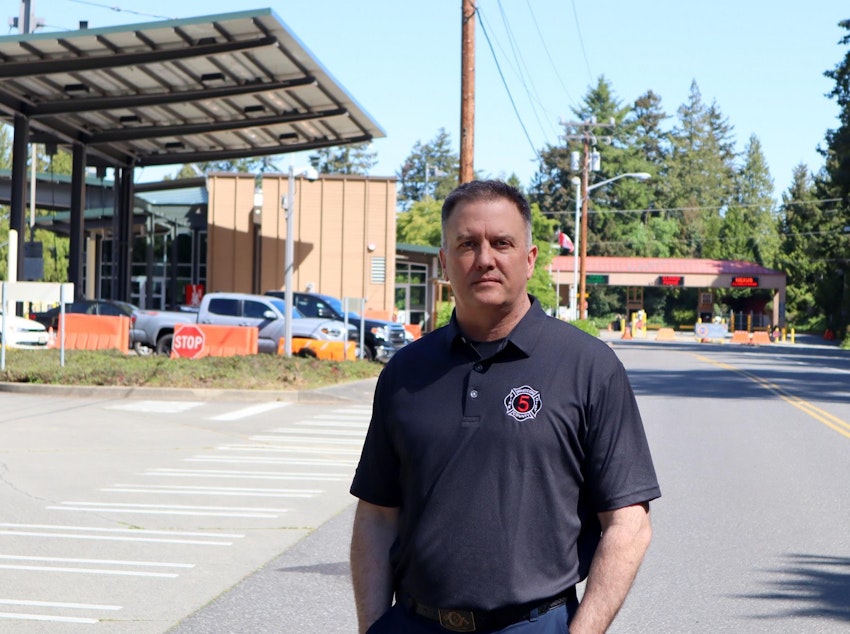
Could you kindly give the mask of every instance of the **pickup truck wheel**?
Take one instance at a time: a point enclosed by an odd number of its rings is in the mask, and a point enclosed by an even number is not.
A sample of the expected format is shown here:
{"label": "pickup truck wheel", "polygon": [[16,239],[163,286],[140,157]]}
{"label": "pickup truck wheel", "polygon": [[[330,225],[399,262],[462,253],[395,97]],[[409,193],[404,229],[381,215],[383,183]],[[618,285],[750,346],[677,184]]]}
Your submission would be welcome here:
{"label": "pickup truck wheel", "polygon": [[311,358],[313,359],[318,358],[316,352],[309,348],[302,348],[296,355],[303,358]]}
{"label": "pickup truck wheel", "polygon": [[134,342],[133,348],[137,355],[142,356],[149,356],[155,353],[155,349],[139,342]]}
{"label": "pickup truck wheel", "polygon": [[368,347],[364,345],[359,345],[357,351],[357,358],[370,361],[373,359],[373,355]]}
{"label": "pickup truck wheel", "polygon": [[166,356],[170,356],[172,347],[173,338],[173,334],[168,334],[161,337],[157,342],[156,350],[157,354]]}

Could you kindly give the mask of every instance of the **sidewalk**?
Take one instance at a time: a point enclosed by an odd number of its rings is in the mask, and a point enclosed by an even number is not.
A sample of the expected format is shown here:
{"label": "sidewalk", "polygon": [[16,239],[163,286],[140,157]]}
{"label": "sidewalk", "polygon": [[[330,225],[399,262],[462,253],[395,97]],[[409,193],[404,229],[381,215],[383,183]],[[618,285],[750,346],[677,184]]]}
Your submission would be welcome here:
{"label": "sidewalk", "polygon": [[0,383],[0,393],[41,394],[47,396],[89,398],[165,400],[213,400],[262,402],[275,401],[301,403],[371,402],[377,378],[371,378],[310,390],[297,391],[293,390],[237,390],[215,389],[122,387],[118,386],[77,386],[22,383]]}

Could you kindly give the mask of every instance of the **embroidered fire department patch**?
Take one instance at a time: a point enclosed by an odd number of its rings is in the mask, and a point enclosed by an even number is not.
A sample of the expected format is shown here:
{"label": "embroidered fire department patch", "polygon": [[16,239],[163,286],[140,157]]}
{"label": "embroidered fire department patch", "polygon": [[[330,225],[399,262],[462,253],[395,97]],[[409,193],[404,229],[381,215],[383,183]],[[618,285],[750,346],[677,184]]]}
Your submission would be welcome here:
{"label": "embroidered fire department patch", "polygon": [[540,393],[529,386],[525,385],[520,387],[513,388],[504,400],[507,414],[519,422],[534,419],[541,408],[542,404]]}

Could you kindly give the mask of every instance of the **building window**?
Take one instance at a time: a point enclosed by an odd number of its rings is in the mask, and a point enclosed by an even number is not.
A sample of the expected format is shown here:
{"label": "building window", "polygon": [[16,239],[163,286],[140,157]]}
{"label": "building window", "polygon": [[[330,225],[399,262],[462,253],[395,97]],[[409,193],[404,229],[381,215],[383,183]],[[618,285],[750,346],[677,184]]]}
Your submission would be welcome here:
{"label": "building window", "polygon": [[428,307],[428,268],[426,264],[406,262],[398,262],[396,266],[395,287],[395,307],[400,314],[404,316],[404,323],[413,324],[420,324],[424,330],[427,326]]}

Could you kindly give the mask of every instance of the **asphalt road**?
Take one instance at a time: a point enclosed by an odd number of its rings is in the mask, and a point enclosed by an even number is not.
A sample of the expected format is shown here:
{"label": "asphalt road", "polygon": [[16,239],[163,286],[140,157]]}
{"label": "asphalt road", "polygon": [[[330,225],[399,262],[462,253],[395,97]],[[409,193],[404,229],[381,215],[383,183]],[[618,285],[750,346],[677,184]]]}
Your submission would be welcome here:
{"label": "asphalt road", "polygon": [[[0,579],[0,632],[172,632],[176,633],[355,632],[347,556],[352,510],[347,484],[368,414],[368,385],[349,389],[346,401],[322,404],[284,404],[262,411],[242,402],[43,397],[0,393]],[[641,406],[664,496],[653,505],[654,541],[635,586],[611,633],[789,632],[826,633],[850,631],[850,353],[825,345],[780,345],[765,347],[611,340],[629,373]]]}

